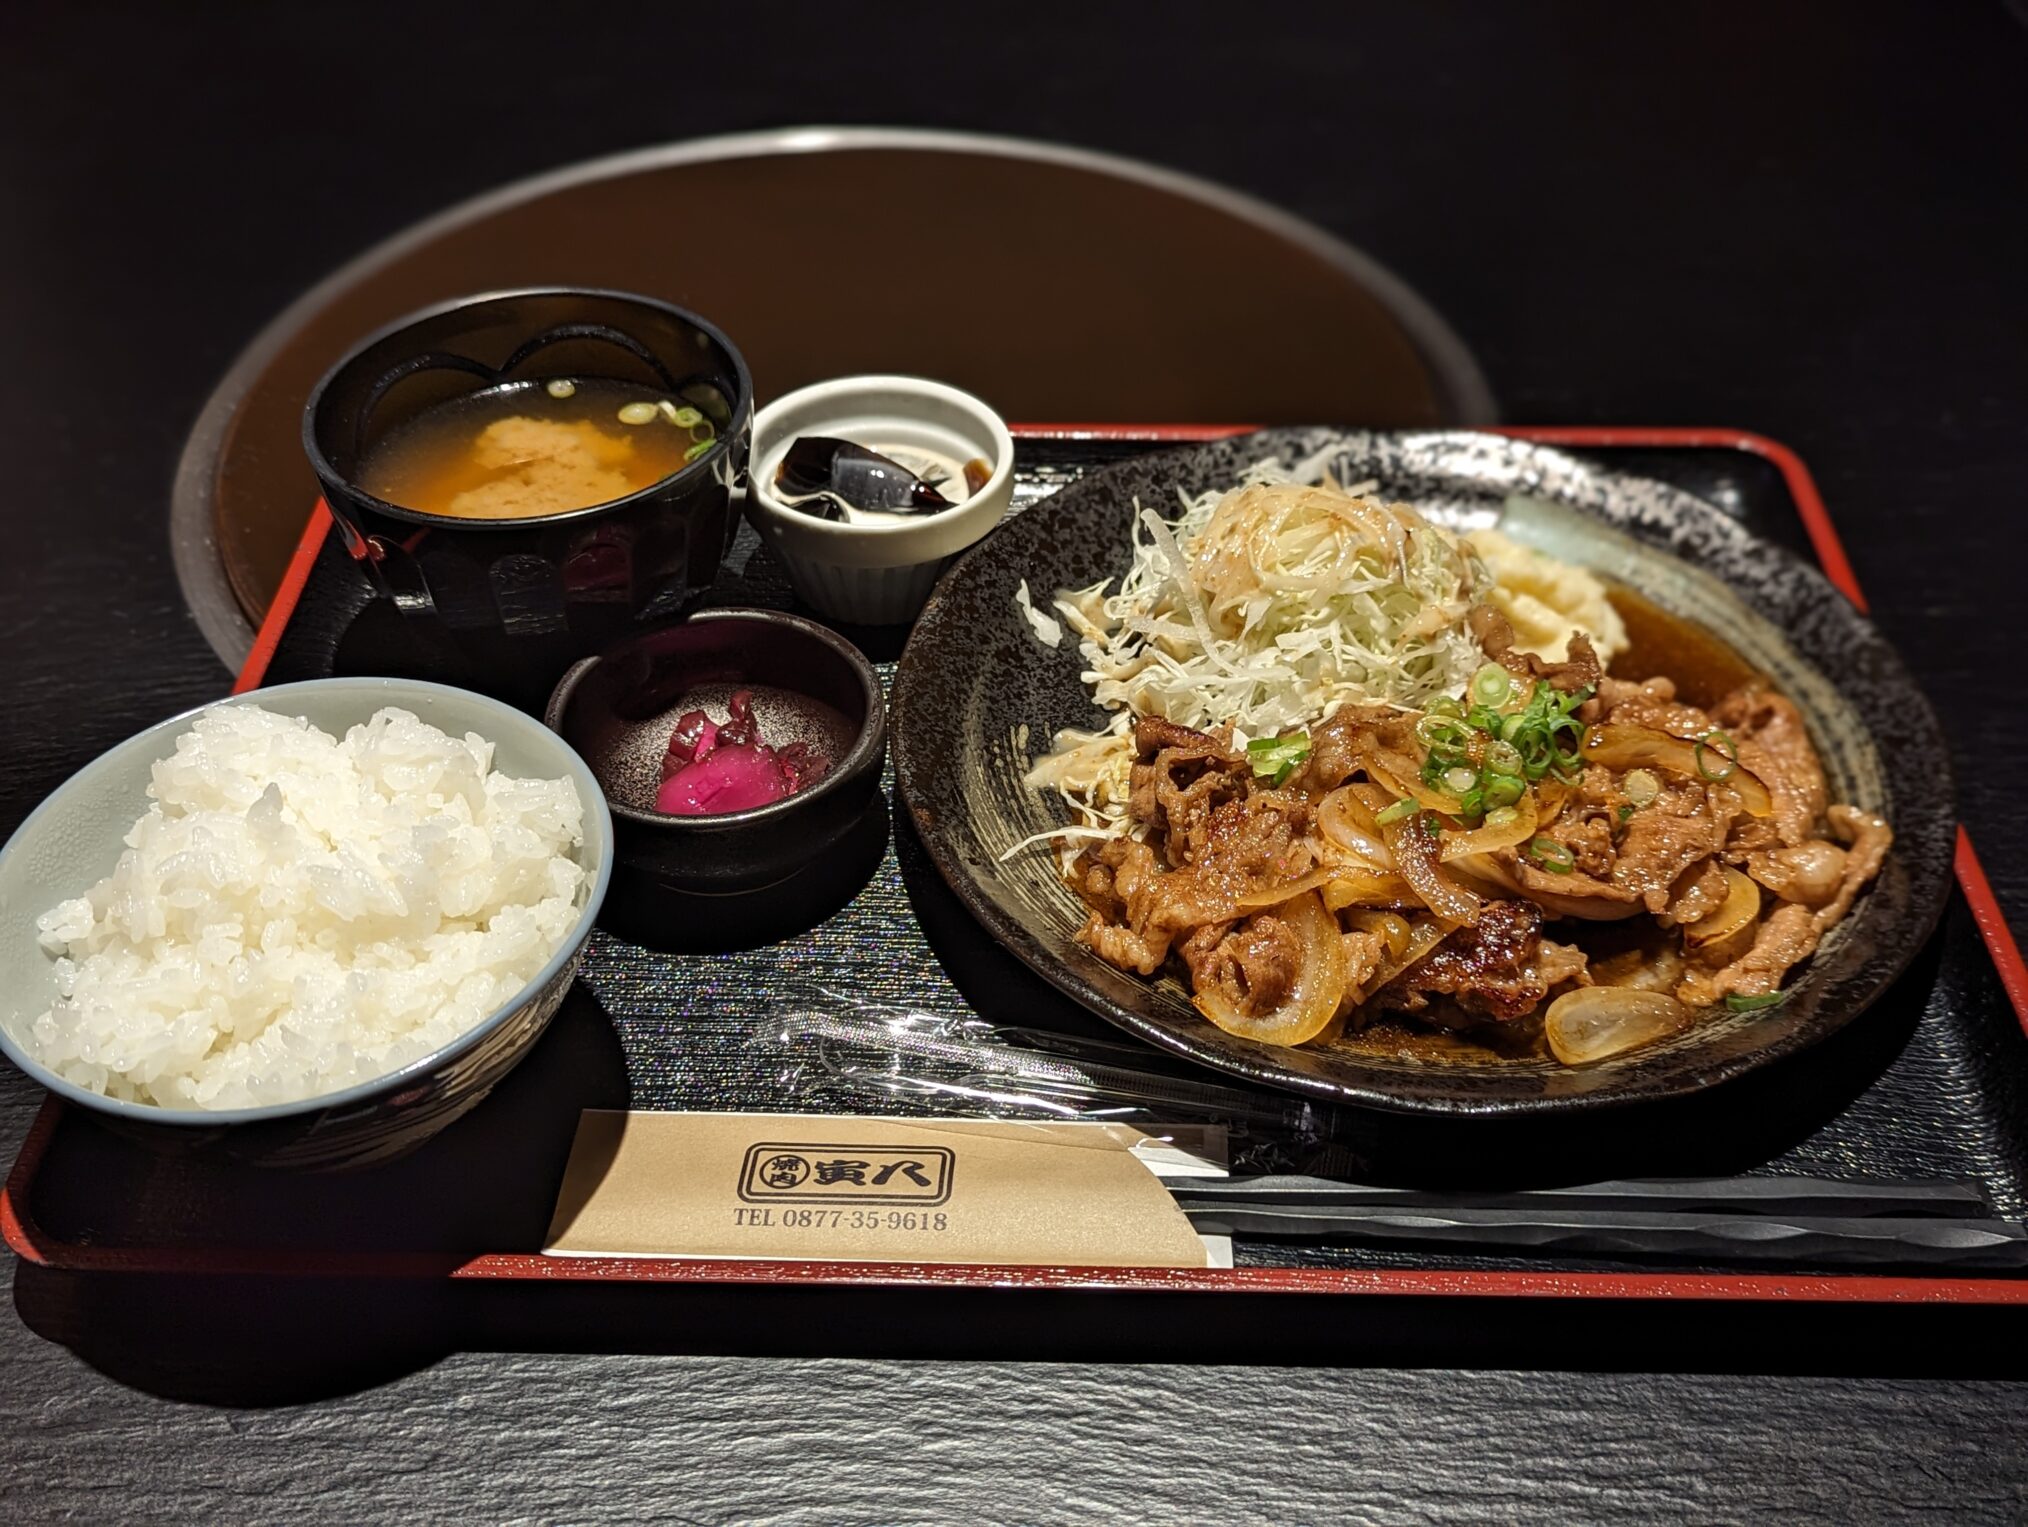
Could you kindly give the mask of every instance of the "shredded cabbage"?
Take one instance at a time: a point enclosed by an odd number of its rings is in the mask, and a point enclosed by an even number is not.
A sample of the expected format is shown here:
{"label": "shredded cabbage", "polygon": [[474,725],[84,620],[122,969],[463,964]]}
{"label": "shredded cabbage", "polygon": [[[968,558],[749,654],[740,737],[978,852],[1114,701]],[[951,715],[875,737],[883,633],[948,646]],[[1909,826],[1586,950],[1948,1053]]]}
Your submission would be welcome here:
{"label": "shredded cabbage", "polygon": [[1024,577],[1020,582],[1015,597],[1017,605],[1038,640],[1047,647],[1055,648],[1060,644],[1063,634],[1062,625],[1058,620],[1035,608],[1027,582]]}
{"label": "shredded cabbage", "polygon": [[1085,827],[1125,828],[1132,718],[1152,714],[1198,729],[1232,726],[1233,745],[1306,727],[1347,705],[1377,703],[1417,710],[1437,694],[1456,692],[1485,659],[1464,624],[1467,611],[1485,597],[1491,578],[1470,548],[1408,507],[1371,497],[1372,483],[1342,489],[1329,478],[1323,454],[1289,468],[1277,459],[1256,463],[1233,489],[1182,497],[1182,513],[1172,522],[1137,504],[1131,564],[1112,593],[1112,579],[1056,597],[1054,607],[1078,640],[1092,697],[1114,715],[1106,731],[1065,735],[1028,776],[1032,785],[1055,787]]}

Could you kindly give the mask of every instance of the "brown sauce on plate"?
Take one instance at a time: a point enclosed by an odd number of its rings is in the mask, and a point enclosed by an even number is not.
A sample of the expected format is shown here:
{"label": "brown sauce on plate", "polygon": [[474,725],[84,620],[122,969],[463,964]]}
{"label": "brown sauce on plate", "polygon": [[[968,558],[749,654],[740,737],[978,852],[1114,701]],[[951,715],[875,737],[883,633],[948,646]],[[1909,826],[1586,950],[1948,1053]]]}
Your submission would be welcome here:
{"label": "brown sauce on plate", "polygon": [[1630,645],[1609,664],[1612,676],[1637,682],[1663,675],[1676,681],[1678,697],[1687,704],[1706,709],[1732,690],[1764,676],[1718,636],[1702,626],[1663,609],[1644,596],[1617,583],[1609,588],[1608,597],[1624,623]]}
{"label": "brown sauce on plate", "polygon": [[1550,1059],[1539,1013],[1500,1026],[1481,1025],[1467,1031],[1429,1027],[1394,1014],[1382,1014],[1357,1031],[1350,1029],[1327,1047],[1373,1057],[1439,1064]]}

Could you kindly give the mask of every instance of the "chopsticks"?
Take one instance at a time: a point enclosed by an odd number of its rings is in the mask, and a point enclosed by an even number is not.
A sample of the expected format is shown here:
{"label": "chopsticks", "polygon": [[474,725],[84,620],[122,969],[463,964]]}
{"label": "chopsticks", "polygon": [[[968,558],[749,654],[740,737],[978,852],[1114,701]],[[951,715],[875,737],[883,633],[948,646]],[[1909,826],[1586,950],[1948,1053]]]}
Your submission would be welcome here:
{"label": "chopsticks", "polygon": [[1992,1207],[1976,1184],[1955,1180],[1849,1181],[1809,1177],[1747,1177],[1616,1181],[1524,1191],[1429,1190],[1352,1184],[1308,1176],[1276,1175],[1193,1180],[1188,1191],[1205,1201],[1283,1209],[1361,1207],[1456,1209],[1508,1209],[1537,1202],[1560,1211],[1694,1212],[1985,1217]]}
{"label": "chopsticks", "polygon": [[[1360,1185],[1306,1175],[1170,1179],[1174,1199],[1201,1233],[1352,1243],[1434,1243],[1463,1251],[1540,1250],[1574,1255],[1878,1267],[1918,1266],[2017,1271],[2028,1269],[2028,1228],[1998,1218],[1978,1186],[1960,1180],[1847,1181],[1801,1176],[1628,1180],[1524,1191],[1447,1191]],[[897,1098],[1026,1116],[1086,1119],[1130,1116],[1207,1119],[1261,1139],[1314,1147],[1330,1137],[1329,1125],[1304,1102],[1153,1069],[1162,1058],[1125,1043],[884,1009],[825,992],[840,1011],[798,1010],[769,1017],[752,1042],[806,1071],[807,1085],[847,1097]]]}
{"label": "chopsticks", "polygon": [[2028,1270],[2028,1226],[1993,1217],[1987,1200],[1972,1184],[1944,1181],[1847,1182],[1801,1177],[1630,1181],[1508,1193],[1450,1193],[1344,1184],[1304,1176],[1180,1180],[1170,1184],[1176,1201],[1201,1233],[1287,1238],[1451,1244],[1479,1249],[1506,1247],[1580,1254],[1727,1261],[1802,1261],[1843,1266],[1935,1266],[1998,1271]]}

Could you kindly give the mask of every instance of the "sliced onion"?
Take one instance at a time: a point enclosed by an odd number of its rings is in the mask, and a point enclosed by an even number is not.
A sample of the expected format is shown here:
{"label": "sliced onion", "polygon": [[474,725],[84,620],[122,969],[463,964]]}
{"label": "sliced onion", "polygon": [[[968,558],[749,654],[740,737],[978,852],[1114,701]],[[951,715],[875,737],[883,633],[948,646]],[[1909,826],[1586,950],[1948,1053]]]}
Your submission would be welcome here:
{"label": "sliced onion", "polygon": [[1387,808],[1397,804],[1396,797],[1379,784],[1363,781],[1356,781],[1345,787],[1365,809],[1361,819],[1379,831],[1378,814]]}
{"label": "sliced onion", "polygon": [[1317,807],[1318,827],[1327,841],[1375,869],[1392,869],[1393,862],[1373,812],[1348,785],[1332,791]]}
{"label": "sliced onion", "polygon": [[1446,923],[1457,925],[1475,922],[1483,903],[1478,895],[1439,871],[1435,843],[1420,818],[1413,816],[1388,825],[1382,830],[1398,871],[1426,906]]}
{"label": "sliced onion", "polygon": [[1723,870],[1728,886],[1726,899],[1715,911],[1684,929],[1684,945],[1692,949],[1728,938],[1751,924],[1758,915],[1761,903],[1760,888],[1750,877],[1727,865]]}
{"label": "sliced onion", "polygon": [[1665,1038],[1690,1026],[1693,1011],[1670,995],[1620,986],[1585,986],[1566,993],[1551,1004],[1544,1019],[1544,1033],[1552,1053],[1563,1065],[1588,1065]]}
{"label": "sliced onion", "polygon": [[[1700,765],[1696,743],[1651,728],[1624,724],[1595,725],[1587,730],[1580,750],[1585,761],[1618,770],[1647,766],[1656,767],[1703,782],[1718,783]],[[1770,817],[1773,812],[1773,801],[1765,784],[1742,766],[1735,766],[1721,782],[1738,794],[1746,810],[1755,817]]]}
{"label": "sliced onion", "polygon": [[1495,824],[1502,811],[1489,812],[1482,827],[1463,833],[1445,833],[1441,840],[1440,860],[1445,863],[1471,855],[1489,853],[1527,841],[1536,833],[1539,813],[1532,793],[1525,793],[1514,806],[1500,809],[1512,814]]}
{"label": "sliced onion", "polygon": [[1235,898],[1232,904],[1237,910],[1250,911],[1279,906],[1306,892],[1326,885],[1344,872],[1329,866],[1312,871],[1292,881],[1260,889]]}
{"label": "sliced onion", "polygon": [[1432,788],[1421,780],[1419,767],[1402,756],[1369,744],[1364,760],[1368,773],[1397,797],[1413,799],[1423,808],[1452,816],[1462,813],[1462,798]]}
{"label": "sliced onion", "polygon": [[1538,817],[1538,831],[1545,830],[1555,822],[1574,792],[1569,786],[1553,777],[1545,777],[1532,788],[1539,800]]}
{"label": "sliced onion", "polygon": [[1396,912],[1365,909],[1356,909],[1346,919],[1355,930],[1380,934],[1386,944],[1389,960],[1398,961],[1405,957],[1410,947],[1413,931],[1409,922]]}
{"label": "sliced onion", "polygon": [[1410,922],[1407,942],[1399,953],[1395,955],[1390,944],[1390,957],[1372,972],[1362,987],[1353,994],[1353,1006],[1362,1003],[1399,975],[1431,954],[1443,940],[1448,931],[1444,925],[1431,917],[1417,922]]}
{"label": "sliced onion", "polygon": [[1348,987],[1349,963],[1337,923],[1312,890],[1278,907],[1277,915],[1296,929],[1303,945],[1302,962],[1285,1002],[1271,1013],[1248,1017],[1219,987],[1209,986],[1195,994],[1195,1005],[1205,1017],[1226,1032],[1274,1045],[1295,1046],[1323,1035],[1337,1020]]}
{"label": "sliced onion", "polygon": [[1452,873],[1476,883],[1494,900],[1505,894],[1530,900],[1555,916],[1592,921],[1616,921],[1632,917],[1644,911],[1643,905],[1637,898],[1623,901],[1527,888],[1505,865],[1490,856],[1474,855],[1458,860],[1449,867]]}
{"label": "sliced onion", "polygon": [[1416,905],[1419,900],[1407,881],[1397,874],[1374,873],[1347,869],[1333,871],[1331,880],[1320,889],[1325,906],[1332,911],[1358,906],[1398,907]]}

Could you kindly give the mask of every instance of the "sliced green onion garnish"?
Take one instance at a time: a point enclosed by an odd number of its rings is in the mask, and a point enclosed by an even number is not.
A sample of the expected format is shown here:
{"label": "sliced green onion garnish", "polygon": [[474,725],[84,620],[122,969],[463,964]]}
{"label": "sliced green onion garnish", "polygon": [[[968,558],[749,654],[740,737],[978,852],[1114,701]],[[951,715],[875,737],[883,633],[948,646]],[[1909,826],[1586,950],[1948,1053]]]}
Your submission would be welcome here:
{"label": "sliced green onion garnish", "polygon": [[1497,808],[1511,807],[1520,800],[1526,788],[1522,779],[1508,774],[1489,774],[1483,782],[1483,800],[1488,807]]}
{"label": "sliced green onion garnish", "polygon": [[1549,838],[1538,836],[1531,841],[1528,847],[1529,856],[1544,870],[1556,874],[1568,874],[1574,870],[1574,856],[1566,846]]}
{"label": "sliced green onion garnish", "polygon": [[1476,759],[1449,757],[1450,732],[1434,728],[1424,736],[1434,768],[1426,767],[1425,782],[1440,783],[1438,771],[1464,761],[1482,765],[1488,786],[1487,804],[1506,804],[1519,798],[1517,793],[1495,800],[1490,781],[1502,775],[1533,782],[1553,772],[1559,779],[1575,784],[1582,776],[1583,764],[1581,749],[1585,728],[1572,713],[1592,695],[1589,687],[1566,694],[1539,682],[1529,685],[1521,708],[1503,713],[1491,701],[1498,682],[1510,700],[1516,689],[1515,680],[1503,669],[1489,663],[1474,676],[1472,696],[1476,702],[1466,717],[1467,724],[1492,740],[1482,747]]}
{"label": "sliced green onion garnish", "polygon": [[1773,993],[1752,996],[1737,994],[1728,994],[1724,1000],[1727,1007],[1736,1012],[1753,1012],[1767,1009],[1782,1003],[1786,997],[1786,992],[1777,991]]}
{"label": "sliced green onion garnish", "polygon": [[1635,808],[1631,805],[1622,804],[1617,810],[1618,818],[1621,822],[1627,821],[1635,813]]}
{"label": "sliced green onion garnish", "polygon": [[1419,807],[1413,799],[1404,799],[1384,808],[1376,814],[1375,819],[1381,825],[1389,825],[1401,821],[1415,813]]}
{"label": "sliced green onion garnish", "polygon": [[1512,675],[1496,664],[1489,663],[1479,668],[1472,681],[1470,694],[1477,704],[1495,708],[1511,698],[1514,686]]}
{"label": "sliced green onion garnish", "polygon": [[[1730,777],[1738,768],[1738,746],[1724,731],[1715,729],[1696,740],[1693,751],[1699,773],[1708,780],[1720,783]],[[1715,772],[1708,766],[1706,759],[1707,749],[1724,763],[1723,771]]]}
{"label": "sliced green onion garnish", "polygon": [[705,439],[692,445],[685,451],[683,459],[686,463],[694,460],[708,452],[716,441],[710,439]]}
{"label": "sliced green onion garnish", "polygon": [[1469,768],[1459,766],[1448,769],[1443,776],[1443,782],[1452,794],[1461,796],[1472,789],[1478,782],[1478,776]]}
{"label": "sliced green onion garnish", "polygon": [[1296,767],[1308,758],[1311,748],[1310,738],[1303,732],[1282,738],[1263,738],[1250,741],[1247,746],[1248,758],[1254,774],[1270,780],[1272,784],[1278,786],[1286,782]]}
{"label": "sliced green onion garnish", "polygon": [[1250,759],[1257,761],[1287,752],[1307,752],[1309,745],[1308,735],[1299,733],[1288,737],[1271,737],[1257,738],[1248,742],[1247,751]]}
{"label": "sliced green onion garnish", "polygon": [[1466,712],[1461,700],[1448,696],[1437,696],[1428,703],[1426,709],[1429,714],[1464,719]]}
{"label": "sliced green onion garnish", "polygon": [[1420,717],[1415,726],[1416,736],[1426,749],[1441,749],[1461,752],[1468,746],[1470,729],[1462,719],[1446,715],[1431,713]]}
{"label": "sliced green onion garnish", "polygon": [[1500,737],[1502,724],[1504,719],[1500,712],[1489,707],[1475,705],[1466,716],[1468,724],[1477,730],[1495,738]]}
{"label": "sliced green onion garnish", "polygon": [[693,427],[705,422],[703,414],[696,408],[686,405],[665,405],[671,423],[681,427]]}
{"label": "sliced green onion garnish", "polygon": [[1519,813],[1510,805],[1499,807],[1488,812],[1485,818],[1485,826],[1499,828],[1508,826],[1518,819]]}

